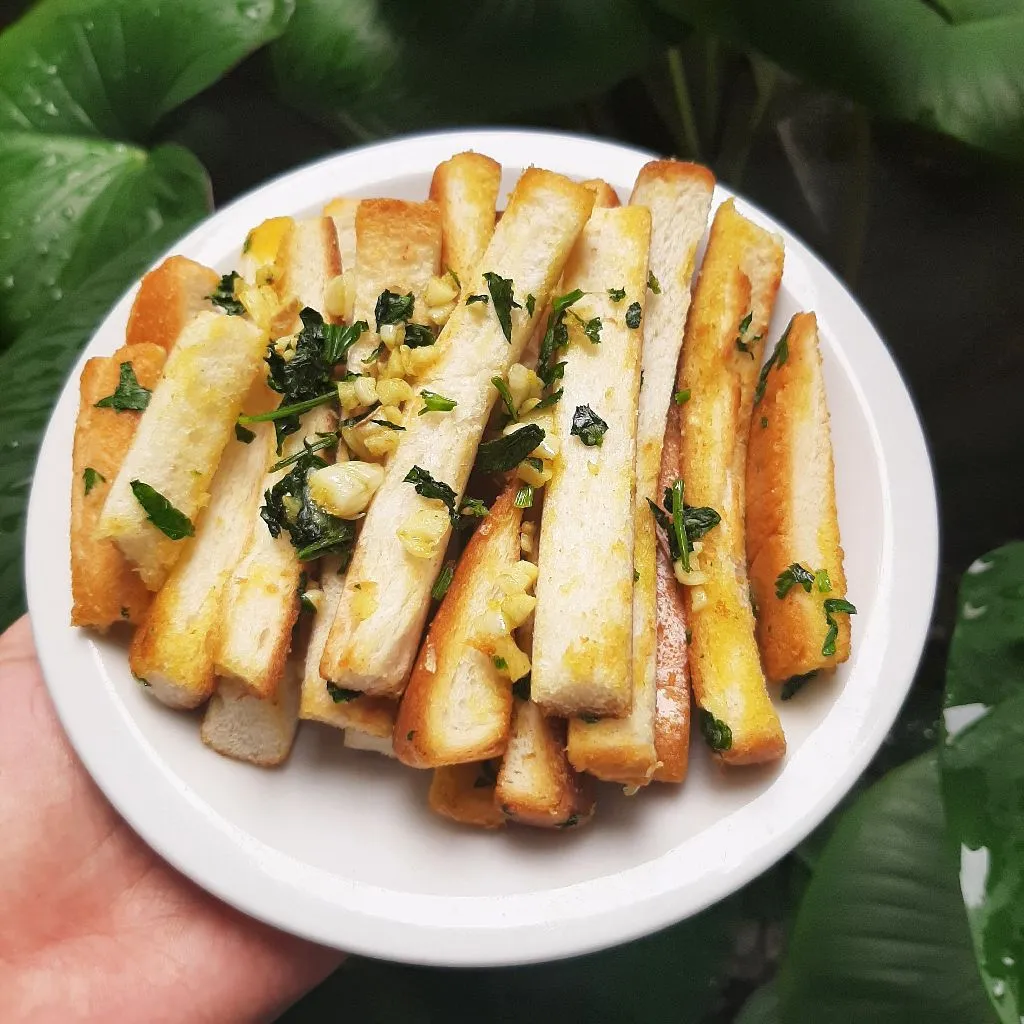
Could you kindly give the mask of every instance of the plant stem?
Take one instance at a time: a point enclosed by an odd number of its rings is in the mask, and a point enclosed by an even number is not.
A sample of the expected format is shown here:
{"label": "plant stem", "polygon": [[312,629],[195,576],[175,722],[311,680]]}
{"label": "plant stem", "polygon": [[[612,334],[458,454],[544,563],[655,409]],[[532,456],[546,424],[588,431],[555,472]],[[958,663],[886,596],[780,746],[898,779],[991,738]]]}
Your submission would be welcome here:
{"label": "plant stem", "polygon": [[681,53],[678,47],[672,47],[667,52],[667,61],[677,109],[683,132],[683,138],[687,152],[679,154],[695,159],[699,159],[701,151],[700,141],[693,107],[686,81]]}

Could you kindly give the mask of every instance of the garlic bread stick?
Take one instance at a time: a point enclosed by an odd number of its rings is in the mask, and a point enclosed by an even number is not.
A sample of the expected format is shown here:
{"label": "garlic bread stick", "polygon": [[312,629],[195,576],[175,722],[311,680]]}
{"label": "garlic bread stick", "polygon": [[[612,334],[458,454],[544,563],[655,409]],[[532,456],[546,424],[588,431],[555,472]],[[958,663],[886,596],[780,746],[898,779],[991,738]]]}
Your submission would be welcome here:
{"label": "garlic bread stick", "polygon": [[846,583],[836,504],[830,423],[814,313],[795,315],[763,373],[764,387],[754,408],[747,463],[746,541],[752,591],[756,605],[757,636],[766,676],[772,683],[834,667],[850,656],[850,613],[826,602],[846,599]]}
{"label": "garlic bread stick", "polygon": [[198,312],[215,308],[209,298],[218,286],[219,277],[215,271],[183,256],[173,255],[143,277],[131,310],[126,331],[126,344],[150,343],[159,345],[169,352],[184,328]]}
{"label": "garlic bread stick", "polygon": [[785,754],[785,740],[777,714],[769,698],[754,636],[754,621],[749,599],[744,532],[746,447],[760,355],[782,273],[783,250],[781,241],[740,215],[731,200],[720,207],[715,216],[686,331],[679,388],[691,397],[682,407],[680,470],[686,504],[715,510],[722,520],[702,536],[702,550],[690,558],[696,577],[683,578],[686,615],[692,638],[689,657],[698,726],[714,752],[725,762],[737,764],[771,761]]}
{"label": "garlic bread stick", "polygon": [[[630,710],[633,565],[635,440],[642,347],[642,317],[646,299],[651,218],[645,207],[596,208],[574,248],[563,281],[564,289],[586,293],[570,307],[578,328],[571,328],[568,345],[557,354],[565,362],[562,397],[553,410],[559,449],[546,490],[540,533],[532,679],[532,697],[548,714],[622,716]],[[600,323],[599,344],[583,332]]]}
{"label": "garlic bread stick", "polygon": [[155,344],[138,343],[122,348],[112,356],[88,359],[80,380],[80,406],[74,434],[70,540],[72,598],[71,624],[104,630],[120,620],[138,624],[147,609],[151,595],[113,541],[96,537],[96,526],[111,485],[115,479],[135,433],[142,413],[131,408],[96,407],[116,393],[128,367],[139,387],[151,392],[159,380],[166,357],[163,347]]}
{"label": "garlic bread stick", "polygon": [[498,579],[519,561],[522,510],[514,506],[518,484],[514,482],[503,491],[470,540],[420,650],[401,703],[394,731],[394,749],[401,762],[420,768],[485,760],[502,754],[508,738],[512,701],[510,676],[495,666],[494,657],[473,645],[474,633],[489,617],[489,607],[505,598]]}
{"label": "garlic bread stick", "polygon": [[[650,209],[652,224],[647,303],[643,325],[642,383],[637,417],[632,660],[632,707],[627,717],[588,723],[576,718],[569,722],[568,755],[574,766],[604,779],[634,786],[650,782],[659,760],[656,749],[658,586],[656,562],[657,537],[647,501],[662,502],[659,480],[663,444],[690,299],[690,288],[697,247],[706,227],[714,183],[713,174],[699,165],[666,160],[647,163],[638,175],[630,203]],[[672,606],[663,603],[663,613]]]}
{"label": "garlic bread stick", "polygon": [[[384,479],[365,518],[346,580],[346,590],[324,652],[321,673],[340,687],[399,696],[411,669],[449,532],[444,523],[417,554],[398,538],[401,529],[412,547],[417,533],[423,539],[422,514],[444,510],[442,501],[418,493],[416,486],[429,493],[447,493],[428,483],[426,477],[449,488],[453,507],[464,491],[482,432],[497,395],[490,379],[504,375],[519,357],[535,322],[591,209],[592,193],[559,175],[531,168],[521,178],[480,264],[481,271],[471,282],[472,293],[489,292],[488,280],[492,281],[500,302],[457,305],[436,343],[441,352],[424,386],[456,404],[450,411],[423,414],[410,407]],[[374,583],[377,606],[358,617],[352,609],[357,585]],[[502,300],[506,288],[523,308],[513,308]]]}
{"label": "garlic bread stick", "polygon": [[442,248],[440,262],[442,271],[453,270],[461,284],[467,285],[493,234],[495,219],[495,211],[501,180],[501,166],[489,157],[465,151],[436,166],[431,183],[429,198],[439,206],[442,229]]}
{"label": "garlic bread stick", "polygon": [[471,763],[447,766],[436,769],[433,774],[428,795],[428,804],[433,811],[456,822],[494,829],[503,827],[506,819],[494,800],[496,768],[492,761],[481,764]]}
{"label": "garlic bread stick", "polygon": [[412,322],[427,324],[425,294],[430,281],[440,270],[442,236],[440,212],[436,203],[430,201],[418,203],[394,199],[368,199],[360,202],[355,218],[356,262],[353,321],[366,321],[370,329],[349,349],[348,366],[359,373],[373,366],[364,362],[380,341],[375,320],[377,300],[386,289],[401,294],[413,293],[414,297]]}
{"label": "garlic bread stick", "polygon": [[163,376],[155,387],[119,473],[111,486],[98,525],[99,537],[112,539],[138,571],[147,588],[158,591],[182,551],[182,541],[193,532],[195,523],[209,499],[209,487],[245,398],[260,369],[266,346],[266,335],[243,317],[202,311],[184,329],[165,364]]}

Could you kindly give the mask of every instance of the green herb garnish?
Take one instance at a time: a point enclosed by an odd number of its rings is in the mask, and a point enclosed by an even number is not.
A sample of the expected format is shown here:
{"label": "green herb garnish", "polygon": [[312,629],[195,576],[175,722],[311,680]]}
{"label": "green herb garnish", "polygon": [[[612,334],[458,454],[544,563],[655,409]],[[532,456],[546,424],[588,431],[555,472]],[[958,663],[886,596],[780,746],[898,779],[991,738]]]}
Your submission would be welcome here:
{"label": "green herb garnish", "polygon": [[508,434],[496,438],[479,446],[477,455],[476,466],[479,471],[487,473],[497,473],[510,471],[520,464],[545,439],[545,431],[538,424],[529,423]]}
{"label": "green herb garnish", "polygon": [[250,444],[256,437],[255,433],[236,421],[234,428],[235,436],[238,441],[244,444]]}
{"label": "green herb garnish", "polygon": [[121,362],[119,369],[119,379],[115,392],[95,403],[96,408],[111,408],[117,411],[142,411],[146,409],[150,400],[151,392],[138,383],[131,361]]}
{"label": "green herb garnish", "polygon": [[525,305],[528,316],[532,318],[534,316],[536,304],[536,297],[531,293],[526,296]]}
{"label": "green herb garnish", "polygon": [[570,435],[579,437],[582,443],[588,447],[600,447],[603,443],[603,438],[608,428],[607,423],[587,405],[576,406],[572,421]]}
{"label": "green herb garnish", "polygon": [[836,642],[839,627],[834,617],[834,613],[857,614],[857,609],[853,604],[843,598],[826,598],[823,603],[826,621],[829,626],[822,649],[822,655],[826,657],[834,656],[836,652]]}
{"label": "green herb garnish", "polygon": [[508,663],[505,658],[498,656],[494,656],[492,660],[496,669],[503,671],[508,671]]}
{"label": "green herb garnish", "polygon": [[523,509],[532,507],[534,499],[534,489],[531,484],[522,483],[518,490],[514,502],[515,507]]}
{"label": "green herb garnish", "polygon": [[649,271],[648,280],[648,287],[654,295],[661,294],[661,287],[659,282],[653,271]]}
{"label": "green herb garnish", "polygon": [[135,497],[146,513],[148,520],[171,540],[177,541],[194,535],[194,528],[190,518],[172,505],[168,499],[149,485],[137,479],[130,481],[130,486]]}
{"label": "green herb garnish", "polygon": [[502,278],[494,272],[487,272],[482,275],[487,284],[493,307],[506,340],[511,344],[511,309],[522,307],[515,301],[513,295],[513,280]]}
{"label": "green herb garnish", "polygon": [[402,295],[386,289],[378,296],[375,306],[374,315],[378,334],[382,326],[396,324],[409,320],[413,314],[414,304],[414,296],[412,292]]}
{"label": "green herb garnish", "polygon": [[783,599],[795,585],[801,586],[805,592],[810,593],[815,579],[814,574],[799,563],[792,563],[778,575],[775,584],[776,598]]}
{"label": "green herb garnish", "polygon": [[423,415],[428,412],[447,412],[453,410],[458,405],[457,401],[446,397],[429,390],[424,389],[419,393],[424,402],[424,408],[419,411],[419,415]]}
{"label": "green herb garnish", "polygon": [[382,340],[366,357],[361,360],[362,364],[365,365],[372,364],[378,361],[381,355],[384,351],[386,347]]}
{"label": "green herb garnish", "polygon": [[461,289],[461,282],[457,274],[454,269],[450,267],[446,267],[445,275],[451,277],[451,278],[457,289]]}
{"label": "green herb garnish", "polygon": [[817,589],[820,593],[827,593],[831,591],[832,587],[828,570],[823,568],[817,571],[814,578]]}
{"label": "green herb garnish", "polygon": [[324,339],[323,346],[325,360],[329,365],[333,366],[345,360],[349,351],[362,334],[369,330],[366,320],[360,320],[348,326],[324,323],[323,328]]}
{"label": "green herb garnish", "polygon": [[497,390],[512,420],[518,420],[518,415],[509,387],[501,377],[496,376],[491,378],[491,381]]}
{"label": "green herb garnish", "polygon": [[439,500],[445,505],[448,510],[451,521],[456,526],[459,521],[459,514],[456,507],[457,503],[457,496],[455,492],[447,483],[437,480],[428,472],[415,464],[404,477],[404,482],[413,484],[417,493],[425,498]]}
{"label": "green herb garnish", "polygon": [[448,560],[444,564],[431,589],[431,596],[434,600],[439,601],[443,599],[451,584],[456,566],[455,560]]}
{"label": "green herb garnish", "polygon": [[684,485],[682,479],[678,479],[664,491],[664,509],[658,506],[648,497],[648,504],[658,524],[666,534],[671,560],[682,563],[684,571],[690,571],[689,555],[692,548],[692,542],[701,538],[722,521],[720,515],[710,507],[696,507],[686,504],[683,499]]}
{"label": "green herb garnish", "polygon": [[780,700],[787,701],[793,698],[813,677],[817,675],[817,670],[815,670],[804,674],[792,676],[784,682],[780,692]]}
{"label": "green herb garnish", "polygon": [[338,686],[331,682],[326,682],[327,691],[334,703],[347,703],[363,695],[361,691],[343,688]]}
{"label": "green herb garnish", "polygon": [[580,288],[557,297],[553,301],[545,333],[540,348],[537,371],[547,388],[564,375],[564,362],[554,363],[555,352],[568,345],[568,329],[564,321],[567,310],[585,294]]}
{"label": "green herb garnish", "polygon": [[407,429],[403,426],[395,423],[386,419],[373,419],[369,422],[382,427],[397,432],[403,432]]}
{"label": "green herb garnish", "polygon": [[626,325],[633,330],[639,327],[642,319],[642,308],[639,302],[634,302],[628,307],[625,319]]}
{"label": "green herb garnish", "polygon": [[272,473],[277,472],[297,462],[306,456],[311,456],[317,452],[337,445],[341,432],[317,432],[317,440],[313,443],[303,438],[303,450],[292,455],[281,459],[271,465],[268,472]]}
{"label": "green herb garnish", "polygon": [[587,724],[595,724],[601,720],[599,715],[593,713],[585,712],[578,716],[579,720]]}
{"label": "green herb garnish", "polygon": [[243,305],[235,296],[235,283],[241,276],[236,272],[232,271],[222,277],[213,293],[207,297],[212,303],[229,315],[242,315],[246,312]]}
{"label": "green herb garnish", "polygon": [[698,714],[700,731],[706,741],[713,751],[722,752],[729,750],[732,745],[732,733],[730,727],[703,708],[698,708]]}
{"label": "green herb garnish", "polygon": [[92,467],[86,467],[83,471],[83,475],[84,492],[87,496],[97,484],[102,482],[106,482],[106,478]]}
{"label": "green herb garnish", "polygon": [[533,409],[534,412],[551,407],[557,403],[563,396],[564,389],[559,388],[558,390],[542,398]]}
{"label": "green herb garnish", "polygon": [[479,293],[473,294],[467,297],[466,302],[467,307],[475,303],[489,304],[489,298],[488,294]]}
{"label": "green herb garnish", "polygon": [[683,389],[675,393],[673,397],[675,404],[682,405],[689,401],[691,397],[691,389]]}
{"label": "green herb garnish", "polygon": [[461,517],[468,517],[483,518],[487,516],[489,512],[489,508],[482,499],[474,498],[470,498],[464,500],[459,507],[459,513]]}
{"label": "green herb garnish", "polygon": [[511,689],[514,697],[525,701],[530,699],[531,687],[531,673],[527,674],[514,682]]}
{"label": "green herb garnish", "polygon": [[621,301],[625,298],[626,292],[624,288],[609,288],[607,294],[613,303],[617,303]]}
{"label": "green herb garnish", "polygon": [[773,366],[780,367],[788,360],[788,337],[792,323],[786,329],[769,358],[762,368],[757,383],[754,394],[754,404],[757,405],[763,398],[766,388],[769,373]]}
{"label": "green herb garnish", "polygon": [[429,347],[435,344],[438,334],[435,327],[413,323],[407,323],[405,329],[404,344],[409,348]]}
{"label": "green herb garnish", "polygon": [[754,357],[752,346],[761,339],[762,335],[758,335],[746,341],[744,336],[749,328],[752,321],[752,310],[744,318],[740,323],[738,329],[738,334],[735,340],[736,347],[741,352],[748,355],[753,359]]}

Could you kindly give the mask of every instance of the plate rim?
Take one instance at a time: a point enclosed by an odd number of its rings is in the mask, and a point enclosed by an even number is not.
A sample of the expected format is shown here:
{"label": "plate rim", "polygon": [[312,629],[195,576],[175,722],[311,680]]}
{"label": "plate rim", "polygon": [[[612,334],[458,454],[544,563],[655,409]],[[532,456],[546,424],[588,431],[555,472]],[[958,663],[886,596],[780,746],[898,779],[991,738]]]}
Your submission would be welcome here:
{"label": "plate rim", "polygon": [[[61,419],[74,418],[78,376],[95,343],[126,310],[139,282],[128,289],[94,332],[64,387],[48,424],[33,477],[25,541],[26,593],[44,677],[65,731],[90,775],[121,816],[163,858],[204,889],[250,916],[317,942],[374,957],[437,966],[493,966],[532,963],[588,953],[645,935],[695,914],[740,888],[791,850],[830,813],[864,770],[894,721],[913,680],[930,624],[938,574],[938,512],[934,476],[918,412],[879,331],[832,270],[794,233],[744,197],[719,184],[715,198],[734,196],[763,223],[786,237],[787,255],[796,251],[823,288],[860,320],[872,343],[858,357],[873,362],[879,395],[887,392],[886,423],[876,441],[893,460],[879,467],[888,550],[883,552],[873,622],[899,607],[901,619],[899,635],[890,629],[878,660],[889,668],[886,701],[868,734],[815,802],[781,830],[769,829],[752,853],[708,876],[696,898],[671,873],[671,851],[628,869],[554,890],[508,896],[432,896],[395,892],[330,875],[315,867],[296,872],[296,861],[224,821],[173,773],[134,723],[93,651],[96,682],[107,690],[106,719],[144,754],[140,765],[114,747],[87,720],[86,687],[58,682],[67,672],[67,645],[76,631],[47,617],[46,533],[47,467],[60,457]],[[543,130],[478,129],[420,133],[339,152],[271,179],[207,217],[159,258],[196,248],[255,202],[269,207],[268,194],[291,189],[335,166],[376,158],[392,172],[420,172],[464,148],[489,153],[505,165],[521,166],[523,152],[555,168],[571,150],[590,159],[642,163],[657,155],[613,142]],[[556,919],[514,918],[525,902],[565,893],[566,916]],[[897,571],[896,532],[913,551],[913,587]],[[581,906],[601,886],[614,898],[603,907]],[[870,427],[880,428],[866,394],[861,404]],[[645,893],[628,889],[638,875],[651,884]],[[471,906],[485,905],[482,921],[466,919]],[[909,522],[904,504],[913,490],[915,514]],[[900,433],[898,450],[881,439]],[[893,600],[898,588],[906,603]],[[854,385],[860,379],[846,367]],[[391,916],[380,916],[385,903]]]}

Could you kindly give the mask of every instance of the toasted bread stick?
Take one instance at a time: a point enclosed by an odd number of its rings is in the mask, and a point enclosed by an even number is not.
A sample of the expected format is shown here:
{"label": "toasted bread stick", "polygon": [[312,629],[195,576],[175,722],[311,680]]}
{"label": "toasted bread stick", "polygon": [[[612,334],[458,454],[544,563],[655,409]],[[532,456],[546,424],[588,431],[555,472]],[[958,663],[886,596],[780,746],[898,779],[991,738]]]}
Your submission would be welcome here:
{"label": "toasted bread stick", "polygon": [[334,557],[326,557],[321,562],[320,585],[323,595],[322,604],[315,614],[310,638],[306,651],[299,714],[300,718],[312,720],[346,730],[352,729],[386,741],[390,744],[397,708],[396,702],[389,699],[345,692],[329,686],[320,673],[319,667],[324,647],[344,590],[344,577],[340,574],[338,560]]}
{"label": "toasted bread stick", "polygon": [[435,812],[457,822],[494,829],[503,827],[506,819],[494,800],[494,766],[469,763],[442,767],[434,771],[428,796],[429,807]]}
{"label": "toasted bread stick", "polygon": [[290,664],[281,683],[273,697],[257,698],[236,681],[225,679],[220,681],[205,710],[200,730],[201,739],[207,746],[223,755],[264,767],[278,766],[287,760],[293,745],[298,721],[297,712],[299,697],[299,671]]}
{"label": "toasted bread stick", "polygon": [[463,287],[467,285],[492,236],[495,222],[495,209],[501,181],[501,165],[482,154],[467,152],[458,154],[436,167],[431,183],[429,197],[439,205],[442,229],[441,269],[453,269]]}
{"label": "toasted bread stick", "polygon": [[167,355],[160,345],[139,343],[124,347],[110,357],[94,357],[85,364],[80,381],[80,407],[74,436],[70,541],[73,606],[71,624],[104,630],[123,619],[137,625],[149,606],[150,594],[114,542],[95,537],[95,529],[108,493],[130,445],[142,413],[137,411],[97,408],[95,404],[113,394],[119,383],[121,363],[129,363],[140,385],[152,391],[157,384]]}
{"label": "toasted bread stick", "polygon": [[470,636],[497,594],[497,575],[519,560],[522,510],[514,506],[518,485],[514,482],[503,491],[470,540],[419,653],[396,719],[394,742],[396,756],[406,764],[421,768],[485,760],[501,755],[507,744],[512,703],[509,679],[496,668],[491,658],[470,644]]}
{"label": "toasted bread stick", "polygon": [[99,536],[112,539],[137,569],[148,589],[158,590],[183,550],[182,540],[171,538],[153,523],[132,489],[133,480],[149,486],[194,524],[209,500],[209,487],[244,400],[260,369],[266,345],[266,334],[241,317],[203,311],[187,325],[173,349],[141,419],[130,448],[108,494],[98,525]]}
{"label": "toasted bread stick", "polygon": [[356,214],[361,201],[353,198],[339,197],[327,203],[322,212],[324,217],[331,217],[334,221],[337,234],[338,244],[343,271],[347,274],[351,271],[355,271],[357,266],[356,223]]}
{"label": "toasted bread stick", "polygon": [[394,199],[370,199],[360,202],[355,218],[356,256],[356,278],[353,319],[366,321],[370,329],[350,348],[347,364],[359,372],[365,372],[364,361],[379,342],[374,314],[378,297],[387,289],[401,294],[414,293],[413,322],[427,323],[424,294],[431,278],[440,271],[442,236],[440,210],[435,202],[418,203]]}
{"label": "toasted bread stick", "polygon": [[599,178],[584,180],[581,184],[593,192],[595,197],[595,208],[613,208],[621,205],[620,201],[616,192],[607,182]]}
{"label": "toasted bread stick", "polygon": [[[640,170],[630,204],[647,207],[651,213],[650,286],[643,326],[643,375],[637,423],[634,555],[632,705],[627,717],[589,723],[576,719],[569,723],[568,756],[575,767],[607,780],[634,786],[650,782],[659,762],[656,748],[658,596],[655,523],[646,502],[662,502],[659,484],[663,442],[690,300],[690,287],[698,243],[705,232],[715,177],[704,166],[674,161],[653,161]],[[662,616],[681,608],[681,602],[661,602]],[[671,631],[674,625],[664,622],[665,629]]]}
{"label": "toasted bread stick", "polygon": [[[657,619],[655,736],[656,766],[653,776],[654,781],[681,783],[687,775],[691,725],[691,701],[686,614],[682,588],[678,583],[665,539],[660,537],[656,552],[656,597]],[[678,474],[680,443],[680,407],[673,402],[668,412],[659,483],[659,492],[672,485]]]}
{"label": "toasted bread stick", "polygon": [[[629,712],[631,697],[631,638],[632,618],[635,436],[642,348],[642,323],[632,328],[625,321],[634,303],[642,315],[646,295],[651,217],[646,207],[596,208],[574,249],[564,276],[564,288],[587,293],[571,308],[582,320],[601,319],[600,345],[574,330],[567,348],[558,354],[566,363],[561,401],[553,408],[559,449],[546,490],[540,534],[532,680],[532,697],[547,713],[570,717],[583,714],[622,716]],[[599,445],[588,446],[571,432],[575,418],[588,408],[607,423]],[[625,297],[615,303],[608,290],[625,289]]]}
{"label": "toasted bread stick", "polygon": [[[479,266],[486,269],[471,280],[473,292],[488,290],[482,272],[490,272],[512,281],[516,296],[535,295],[534,317],[525,308],[511,310],[511,339],[507,339],[493,309],[483,303],[458,305],[439,336],[440,356],[425,387],[458,402],[452,412],[407,415],[406,426],[365,519],[346,581],[346,589],[322,659],[321,674],[341,687],[384,695],[400,695],[411,669],[430,601],[430,593],[445,553],[444,537],[431,557],[420,558],[406,551],[395,533],[414,513],[438,504],[420,496],[405,478],[415,465],[451,487],[458,499],[466,486],[479,440],[498,392],[489,384],[493,376],[506,376],[509,366],[519,358],[536,319],[592,206],[592,194],[559,175],[531,168],[523,174]],[[351,605],[356,585],[368,580],[377,584],[378,607],[364,619],[356,618]]]}
{"label": "toasted bread stick", "polygon": [[180,255],[173,255],[143,277],[130,312],[126,333],[126,344],[150,343],[159,345],[169,353],[184,328],[200,311],[214,309],[209,297],[216,289],[219,279],[215,271]]}
{"label": "toasted bread stick", "polygon": [[593,815],[594,803],[592,796],[572,768],[566,755],[566,724],[563,720],[545,717],[541,709],[531,701],[516,699],[508,745],[498,775],[495,798],[503,814],[516,822],[537,827],[570,828],[586,822]]}
{"label": "toasted bread stick", "polygon": [[[833,656],[822,654],[828,628],[822,603],[828,598],[846,598],[846,584],[835,497],[834,473],[829,416],[814,313],[796,314],[776,350],[762,398],[754,407],[747,466],[746,536],[751,585],[757,609],[757,637],[767,678],[773,682],[832,668],[850,657],[850,615],[833,614],[838,629]],[[815,574],[825,571],[812,582],[809,594],[801,584],[792,585],[784,598],[776,597],[776,582],[780,574],[795,563]]]}
{"label": "toasted bread stick", "polygon": [[216,684],[214,658],[222,614],[222,593],[246,544],[260,500],[267,459],[273,448],[273,428],[271,424],[254,424],[254,439],[247,445],[233,439],[229,442],[212,483],[210,503],[186,549],[155,598],[140,628],[135,633],[129,651],[129,663],[135,677],[148,681],[151,694],[171,707],[192,708],[202,704],[212,693]]}
{"label": "toasted bread stick", "polygon": [[[327,311],[325,297],[327,286],[342,270],[338,236],[331,217],[315,217],[295,221],[294,230],[286,236],[276,258],[281,274],[275,285],[281,297],[293,296],[301,307],[310,307],[321,313],[328,322],[334,319]],[[292,329],[300,329],[301,323],[296,319]]]}
{"label": "toasted bread stick", "polygon": [[731,200],[720,207],[715,216],[686,331],[679,386],[691,396],[681,408],[683,421],[680,463],[685,501],[694,507],[711,506],[722,518],[703,538],[698,567],[706,581],[700,586],[684,586],[687,619],[692,635],[689,657],[699,727],[723,761],[735,764],[771,761],[785,754],[785,740],[778,717],[767,692],[754,635],[754,621],[749,599],[744,534],[746,449],[757,369],[782,272],[782,241],[738,214]]}

